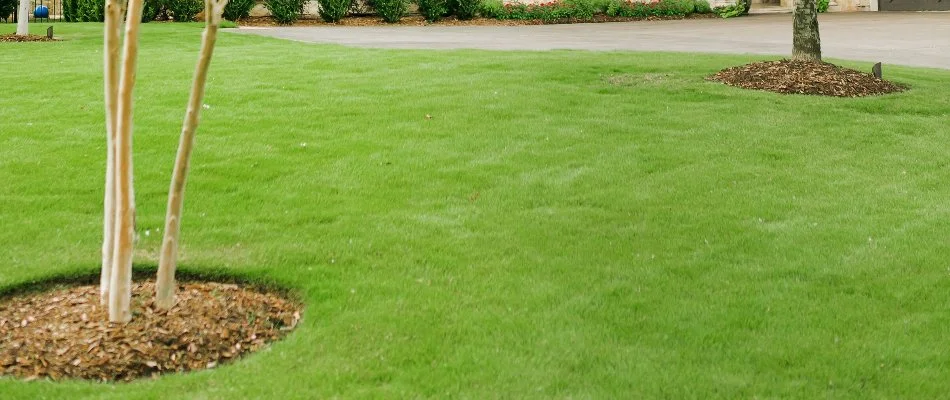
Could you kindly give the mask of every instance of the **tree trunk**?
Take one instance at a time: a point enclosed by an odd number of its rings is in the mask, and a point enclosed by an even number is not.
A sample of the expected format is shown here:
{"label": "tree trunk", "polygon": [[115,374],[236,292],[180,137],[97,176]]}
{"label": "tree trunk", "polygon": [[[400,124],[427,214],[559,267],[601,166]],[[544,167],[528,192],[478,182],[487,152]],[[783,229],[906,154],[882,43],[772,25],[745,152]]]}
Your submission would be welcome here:
{"label": "tree trunk", "polygon": [[206,84],[207,74],[212,56],[222,13],[228,0],[205,0],[206,25],[202,39],[202,44],[184,120],[169,192],[164,234],[157,277],[155,305],[164,309],[170,309],[175,303],[175,275],[184,191],[195,134],[199,121],[199,117]]}
{"label": "tree trunk", "polygon": [[793,48],[792,59],[799,61],[821,61],[821,53],[819,29],[817,15],[816,0],[796,0],[796,4],[793,27]]}
{"label": "tree trunk", "polygon": [[29,0],[20,0],[18,9],[17,14],[17,21],[16,36],[27,36],[29,33],[29,29],[28,24],[29,20],[30,6]]}
{"label": "tree trunk", "polygon": [[108,304],[115,236],[116,199],[115,180],[115,141],[117,126],[117,106],[119,71],[119,54],[121,19],[121,7],[118,0],[108,0],[105,5],[104,64],[104,79],[107,157],[104,205],[104,230],[102,252],[102,261],[100,283],[100,301],[102,305]]}
{"label": "tree trunk", "polygon": [[139,39],[139,31],[144,0],[129,0],[127,11],[122,66],[118,94],[118,116],[117,120],[115,172],[117,197],[116,201],[115,244],[109,294],[109,318],[111,322],[128,322],[131,318],[130,304],[131,300],[131,276],[134,206],[133,199],[132,150],[132,126],[133,94]]}

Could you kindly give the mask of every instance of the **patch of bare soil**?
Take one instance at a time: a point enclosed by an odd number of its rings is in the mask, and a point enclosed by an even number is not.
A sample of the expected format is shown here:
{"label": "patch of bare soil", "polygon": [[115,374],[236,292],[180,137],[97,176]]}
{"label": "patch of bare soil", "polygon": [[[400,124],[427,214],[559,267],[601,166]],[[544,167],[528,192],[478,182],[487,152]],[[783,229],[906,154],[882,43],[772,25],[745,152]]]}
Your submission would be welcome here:
{"label": "patch of bare soil", "polygon": [[722,70],[709,78],[730,85],[748,89],[762,90],[786,94],[799,94],[844,97],[861,97],[906,91],[906,86],[880,79],[870,74],[834,65],[829,63],[785,60],[752,63]]}
{"label": "patch of bare soil", "polygon": [[0,42],[35,42],[58,41],[54,38],[48,38],[47,36],[35,35],[30,34],[25,36],[20,36],[13,34],[2,34],[0,37]]}
{"label": "patch of bare soil", "polygon": [[[693,14],[687,17],[677,16],[655,16],[644,18],[612,17],[597,14],[592,20],[565,19],[551,20],[502,20],[490,18],[477,18],[470,20],[459,20],[454,17],[448,17],[436,22],[427,22],[421,15],[412,15],[404,17],[397,23],[390,24],[375,16],[356,16],[343,18],[339,23],[328,23],[318,18],[307,18],[298,20],[293,26],[511,26],[557,24],[619,22],[694,19],[718,18],[717,14]],[[270,17],[251,17],[238,21],[239,26],[280,26]]]}
{"label": "patch of bare soil", "polygon": [[107,321],[107,310],[99,304],[98,286],[62,287],[52,291],[28,294],[0,300],[0,374],[29,379],[46,378],[54,379],[75,378],[107,381],[126,380],[157,375],[166,372],[180,372],[211,368],[257,350],[282,337],[296,326],[300,319],[301,305],[279,296],[232,284],[202,282],[180,283],[176,306],[166,312],[153,307],[154,284],[144,282],[133,285],[133,319],[128,324],[112,324]]}

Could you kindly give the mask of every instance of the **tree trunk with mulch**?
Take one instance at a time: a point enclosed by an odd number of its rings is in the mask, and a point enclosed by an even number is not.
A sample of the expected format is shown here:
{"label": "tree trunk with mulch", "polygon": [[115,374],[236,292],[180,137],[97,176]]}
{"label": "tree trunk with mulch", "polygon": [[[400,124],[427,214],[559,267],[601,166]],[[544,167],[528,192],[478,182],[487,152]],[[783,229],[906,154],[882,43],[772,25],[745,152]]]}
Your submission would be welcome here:
{"label": "tree trunk with mulch", "polygon": [[793,50],[792,59],[798,61],[821,61],[821,54],[819,28],[817,16],[816,0],[796,0],[796,6],[793,25]]}

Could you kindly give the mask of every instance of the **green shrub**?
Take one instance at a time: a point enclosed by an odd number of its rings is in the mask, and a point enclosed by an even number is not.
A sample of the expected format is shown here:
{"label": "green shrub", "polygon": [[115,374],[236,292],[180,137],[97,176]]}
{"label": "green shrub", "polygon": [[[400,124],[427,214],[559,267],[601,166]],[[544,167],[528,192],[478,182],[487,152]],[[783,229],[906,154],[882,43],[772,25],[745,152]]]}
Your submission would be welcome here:
{"label": "green shrub", "polygon": [[407,0],[374,0],[374,6],[377,13],[383,20],[389,23],[396,23],[406,14],[409,4]]}
{"label": "green shrub", "polygon": [[256,0],[230,0],[224,9],[223,16],[226,20],[235,21],[248,17],[250,12],[256,4]]}
{"label": "green shrub", "polygon": [[576,19],[585,20],[591,20],[598,11],[598,4],[593,0],[565,0],[564,3],[567,7],[571,8],[571,17]]}
{"label": "green shrub", "polygon": [[305,0],[264,0],[264,5],[271,13],[275,21],[280,24],[291,24],[297,21],[300,17],[303,11]]}
{"label": "green shrub", "polygon": [[[62,17],[65,22],[79,22],[78,13],[78,0],[62,0]],[[3,8],[3,1],[5,0],[0,0],[0,17],[5,16]]]}
{"label": "green shrub", "polygon": [[452,0],[450,3],[450,13],[456,16],[460,20],[469,20],[474,18],[480,10],[481,2],[478,0]]}
{"label": "green shrub", "polygon": [[707,14],[713,12],[711,7],[707,0],[694,0],[694,12],[700,14]]}
{"label": "green shrub", "polygon": [[149,22],[155,20],[161,12],[165,6],[163,0],[145,0],[143,6],[142,18],[142,22]]}
{"label": "green shrub", "polygon": [[347,13],[351,5],[351,0],[320,0],[319,3],[320,9],[319,14],[323,20],[330,23],[334,23],[340,21]]}
{"label": "green shrub", "polygon": [[416,0],[420,14],[424,16],[427,21],[432,22],[437,21],[443,17],[448,11],[448,5],[447,0]]}
{"label": "green shrub", "polygon": [[78,0],[76,9],[77,13],[78,21],[83,22],[104,22],[104,0]]}
{"label": "green shrub", "polygon": [[746,7],[746,2],[739,0],[733,5],[717,7],[713,9],[713,12],[717,14],[723,18],[731,18],[740,16],[748,14],[748,10]]}
{"label": "green shrub", "polygon": [[502,0],[483,0],[480,4],[479,10],[479,14],[483,17],[488,18],[492,18],[501,19],[505,11],[505,8]]}
{"label": "green shrub", "polygon": [[189,22],[194,20],[196,15],[204,9],[204,3],[200,0],[166,0],[166,6],[173,16],[175,22]]}
{"label": "green shrub", "polygon": [[816,5],[818,13],[822,13],[827,12],[830,6],[830,0],[817,0]]}

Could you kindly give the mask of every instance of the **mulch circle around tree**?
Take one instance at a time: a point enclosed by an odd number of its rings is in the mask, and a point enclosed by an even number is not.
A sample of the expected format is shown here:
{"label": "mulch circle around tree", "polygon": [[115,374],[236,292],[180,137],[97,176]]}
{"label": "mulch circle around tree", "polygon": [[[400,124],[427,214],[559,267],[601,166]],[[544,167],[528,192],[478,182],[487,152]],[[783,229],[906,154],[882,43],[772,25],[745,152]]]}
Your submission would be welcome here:
{"label": "mulch circle around tree", "polygon": [[57,41],[57,38],[48,38],[47,36],[33,35],[20,36],[13,34],[2,34],[0,37],[0,42],[38,42]]}
{"label": "mulch circle around tree", "polygon": [[730,85],[748,89],[762,90],[786,94],[799,94],[844,97],[859,97],[901,92],[908,88],[904,85],[880,79],[870,74],[822,62],[782,60],[752,63],[722,70],[709,78]]}
{"label": "mulch circle around tree", "polygon": [[0,373],[30,380],[41,378],[59,379],[74,378],[105,381],[128,380],[143,377],[154,377],[167,372],[181,372],[213,368],[260,349],[284,336],[299,323],[302,310],[300,304],[275,294],[233,284],[202,282],[179,283],[176,305],[168,312],[153,308],[154,283],[141,282],[133,284],[132,321],[126,324],[107,323],[107,310],[99,304],[98,286],[72,286],[0,299]]}
{"label": "mulch circle around tree", "polygon": [[[306,18],[298,20],[292,26],[512,26],[558,24],[651,21],[718,18],[717,14],[692,14],[688,16],[653,16],[642,18],[620,17],[611,17],[604,15],[596,15],[592,20],[583,20],[566,18],[554,20],[502,20],[490,18],[477,18],[469,20],[459,20],[453,16],[448,17],[436,22],[427,22],[421,15],[412,15],[404,17],[397,23],[388,23],[375,16],[359,16],[347,17],[336,23],[328,23],[318,18]],[[270,17],[248,17],[237,22],[241,26],[280,26]]]}

